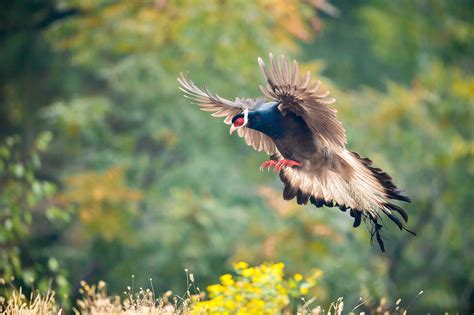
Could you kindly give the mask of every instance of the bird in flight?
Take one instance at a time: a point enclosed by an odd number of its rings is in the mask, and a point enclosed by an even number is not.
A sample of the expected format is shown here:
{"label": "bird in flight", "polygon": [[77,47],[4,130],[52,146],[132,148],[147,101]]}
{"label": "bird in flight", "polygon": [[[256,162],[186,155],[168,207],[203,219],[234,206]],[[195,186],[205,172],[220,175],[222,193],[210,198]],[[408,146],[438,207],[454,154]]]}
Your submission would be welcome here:
{"label": "bird in flight", "polygon": [[408,216],[405,210],[389,201],[391,199],[408,202],[412,201],[394,185],[390,176],[380,169],[373,166],[370,159],[361,157],[358,153],[346,149],[346,136],[344,128],[336,116],[336,110],[328,106],[335,102],[335,98],[329,96],[329,92],[319,92],[321,81],[313,82],[309,71],[301,78],[297,61],[289,62],[283,54],[279,60],[269,53],[270,66],[266,65],[262,59],[258,57],[258,62],[266,81],[266,86],[259,86],[264,96],[256,99],[248,98],[237,98],[232,102],[195,85],[190,77],[181,73],[178,82],[185,95],[205,111],[211,112],[213,117],[225,117],[224,122],[230,126],[230,134],[235,132],[257,151],[264,151],[270,156],[268,160],[262,163],[260,169],[273,169],[279,173],[280,178],[284,184],[283,197],[287,201],[296,198],[297,204],[305,204],[309,202],[317,207],[337,207],[343,211],[348,211],[354,219],[353,227],[358,227],[363,219],[369,226],[371,235],[376,238],[382,252],[386,252],[381,234],[382,219],[385,215],[401,229],[416,235],[406,228],[404,222],[408,223]]}

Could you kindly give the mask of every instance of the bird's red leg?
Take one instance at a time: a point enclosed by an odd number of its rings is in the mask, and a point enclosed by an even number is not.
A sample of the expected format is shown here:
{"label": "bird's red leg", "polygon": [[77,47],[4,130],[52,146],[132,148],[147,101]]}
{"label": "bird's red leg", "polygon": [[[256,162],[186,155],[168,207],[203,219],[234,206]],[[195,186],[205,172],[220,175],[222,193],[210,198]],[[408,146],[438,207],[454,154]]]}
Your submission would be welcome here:
{"label": "bird's red leg", "polygon": [[277,163],[277,161],[273,160],[267,160],[262,163],[260,167],[260,171],[262,171],[264,169],[268,169],[275,166]]}
{"label": "bird's red leg", "polygon": [[290,167],[290,168],[294,166],[301,166],[301,163],[299,162],[287,159],[283,159],[283,160],[278,161],[274,167],[275,171],[279,171],[278,172],[284,167]]}
{"label": "bird's red leg", "polygon": [[272,160],[268,160],[263,162],[260,167],[260,170],[267,169],[274,167],[275,171],[279,171],[284,168],[282,167],[288,167],[299,166],[302,164],[301,163],[296,161],[285,159],[278,161]]}

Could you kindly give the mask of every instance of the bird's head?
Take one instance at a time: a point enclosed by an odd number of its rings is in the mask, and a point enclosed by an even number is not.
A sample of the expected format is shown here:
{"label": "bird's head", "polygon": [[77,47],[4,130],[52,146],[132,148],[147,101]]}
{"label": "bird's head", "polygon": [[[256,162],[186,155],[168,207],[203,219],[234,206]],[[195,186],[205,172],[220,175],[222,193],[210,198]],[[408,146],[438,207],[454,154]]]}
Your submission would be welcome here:
{"label": "bird's head", "polygon": [[235,115],[232,119],[232,124],[230,130],[230,135],[236,130],[245,127],[257,130],[271,136],[273,135],[275,131],[281,129],[280,123],[281,115],[278,109],[278,102],[268,102],[260,105],[257,110],[251,111],[249,112],[247,108],[241,114]]}
{"label": "bird's head", "polygon": [[249,113],[248,109],[245,109],[243,112],[237,115],[232,118],[232,124],[230,130],[230,134],[231,134],[236,130],[245,126],[248,124],[248,113]]}

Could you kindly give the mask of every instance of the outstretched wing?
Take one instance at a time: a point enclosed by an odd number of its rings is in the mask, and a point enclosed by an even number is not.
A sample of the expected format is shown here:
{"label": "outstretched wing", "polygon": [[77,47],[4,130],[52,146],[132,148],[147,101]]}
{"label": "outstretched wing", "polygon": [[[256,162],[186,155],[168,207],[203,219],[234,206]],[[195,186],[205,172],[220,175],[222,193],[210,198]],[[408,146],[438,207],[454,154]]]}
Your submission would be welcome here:
{"label": "outstretched wing", "polygon": [[273,55],[270,52],[270,67],[267,67],[261,58],[258,58],[258,62],[267,82],[265,87],[260,87],[265,96],[280,103],[279,108],[282,112],[290,111],[302,117],[312,132],[320,141],[322,145],[334,151],[338,152],[344,149],[346,141],[345,131],[336,116],[336,110],[327,106],[335,102],[335,98],[329,96],[329,92],[318,94],[321,81],[311,82],[311,73],[308,71],[304,79],[299,78],[299,68],[295,59],[290,66],[285,56],[281,56],[280,62],[276,61]]}
{"label": "outstretched wing", "polygon": [[[228,100],[210,92],[206,88],[203,90],[196,86],[189,75],[186,76],[180,72],[180,77],[177,79],[180,85],[180,89],[185,93],[185,96],[201,107],[201,110],[211,112],[213,117],[225,117],[224,122],[229,125],[232,123],[232,118],[247,109],[251,111],[256,109],[265,102],[260,99],[244,99],[238,98],[234,101]],[[278,151],[271,138],[258,131],[246,127],[238,128],[238,135],[243,138],[248,145],[253,147],[256,151],[264,151],[270,155],[274,154]]]}

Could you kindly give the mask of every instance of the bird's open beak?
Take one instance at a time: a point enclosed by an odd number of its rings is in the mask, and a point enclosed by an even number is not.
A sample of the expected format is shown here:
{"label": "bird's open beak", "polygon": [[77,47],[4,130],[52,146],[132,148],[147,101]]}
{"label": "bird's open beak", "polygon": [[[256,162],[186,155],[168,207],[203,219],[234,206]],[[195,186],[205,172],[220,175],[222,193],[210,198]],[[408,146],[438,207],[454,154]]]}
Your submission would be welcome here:
{"label": "bird's open beak", "polygon": [[242,125],[238,126],[235,126],[232,122],[229,132],[229,133],[231,136],[234,131],[247,125],[248,121],[248,109],[246,109],[243,111],[244,119],[244,123]]}

